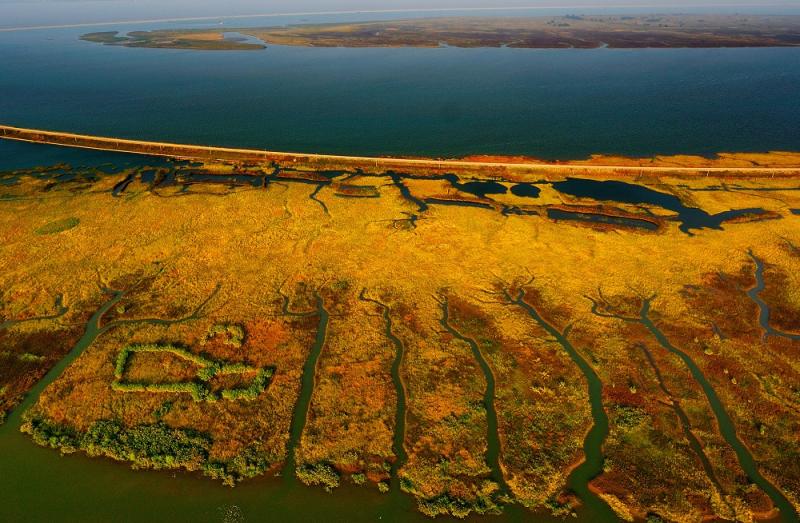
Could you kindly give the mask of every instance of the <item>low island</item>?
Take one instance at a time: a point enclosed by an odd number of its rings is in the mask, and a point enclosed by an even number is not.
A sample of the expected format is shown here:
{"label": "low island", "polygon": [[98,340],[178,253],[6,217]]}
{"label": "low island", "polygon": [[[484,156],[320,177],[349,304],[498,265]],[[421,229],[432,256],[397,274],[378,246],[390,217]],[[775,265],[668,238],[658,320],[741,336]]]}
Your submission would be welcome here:
{"label": "low island", "polygon": [[225,37],[221,29],[178,29],[131,32],[121,37],[117,32],[96,32],[83,35],[82,40],[110,45],[133,47],[211,50],[261,50],[268,44],[292,46],[337,47],[438,47],[445,46],[466,48],[489,47],[533,48],[710,48],[733,47],[788,47],[800,45],[800,16],[711,15],[585,16],[572,15],[557,17],[460,17],[304,25],[273,27],[224,29],[225,33],[238,33],[259,39],[263,43],[254,43]]}

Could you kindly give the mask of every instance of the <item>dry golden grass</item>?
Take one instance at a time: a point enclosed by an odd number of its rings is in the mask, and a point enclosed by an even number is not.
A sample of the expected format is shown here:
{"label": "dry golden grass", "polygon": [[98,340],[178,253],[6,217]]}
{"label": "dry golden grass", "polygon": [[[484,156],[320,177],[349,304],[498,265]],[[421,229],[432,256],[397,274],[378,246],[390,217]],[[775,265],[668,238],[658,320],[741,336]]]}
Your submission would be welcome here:
{"label": "dry golden grass", "polygon": [[[84,432],[99,420],[116,420],[129,427],[158,423],[204,433],[211,441],[208,460],[252,476],[239,465],[260,460],[254,474],[277,469],[283,463],[303,367],[317,334],[316,292],[330,315],[304,434],[297,449],[298,465],[327,464],[339,475],[364,474],[374,483],[388,480],[397,400],[390,370],[395,353],[378,306],[358,299],[362,289],[389,307],[394,333],[405,347],[402,377],[407,394],[406,461],[398,472],[404,488],[429,512],[493,511],[497,490],[487,463],[487,414],[482,402],[485,379],[468,346],[443,329],[440,299],[447,296],[459,329],[481,343],[495,379],[502,470],[512,498],[533,509],[542,509],[563,491],[569,471],[582,459],[583,436],[592,424],[585,379],[561,347],[520,308],[509,304],[501,292],[526,284],[532,304],[560,331],[572,326],[568,338],[604,382],[603,402],[612,426],[604,447],[606,467],[592,483],[621,512],[643,518],[649,511],[670,519],[694,522],[713,515],[746,519],[771,509],[769,498],[748,483],[732,449],[720,434],[707,400],[680,360],[663,349],[642,325],[592,314],[592,301],[606,299],[616,314],[637,315],[643,298],[653,296],[651,317],[673,344],[690,355],[716,390],[764,476],[798,507],[800,487],[796,448],[800,448],[800,342],[772,336],[762,341],[757,308],[746,292],[755,284],[749,250],[766,264],[763,298],[774,308],[773,328],[796,333],[800,296],[800,218],[788,209],[800,209],[800,191],[790,190],[794,179],[742,179],[730,190],[700,191],[727,182],[716,178],[650,177],[638,181],[713,213],[756,206],[776,214],[778,219],[723,224],[723,230],[679,231],[670,211],[652,206],[613,204],[617,211],[640,215],[649,211],[662,223],[658,232],[550,221],[544,211],[554,205],[599,206],[601,202],[566,197],[545,184],[540,198],[524,202],[532,214],[503,216],[502,204],[523,204],[506,195],[489,202],[489,209],[434,205],[421,213],[388,178],[362,177],[344,183],[375,188],[380,198],[341,197],[341,185],[323,186],[311,200],[316,185],[277,181],[264,188],[150,187],[135,180],[119,198],[109,194],[119,176],[46,188],[47,182],[23,177],[17,185],[4,186],[0,214],[1,316],[8,319],[50,315],[55,296],[62,295],[69,312],[62,317],[16,325],[0,331],[4,351],[17,355],[28,352],[28,332],[79,334],[89,315],[105,300],[101,287],[131,291],[103,321],[116,322],[45,391],[30,415]],[[219,361],[276,368],[268,389],[255,400],[196,402],[187,394],[122,393],[111,390],[117,351],[132,343],[171,343]],[[68,349],[37,344],[46,359],[23,380],[0,374],[7,407]],[[145,356],[135,360],[130,373],[137,379],[188,378],[180,363]],[[454,196],[454,188],[441,180],[404,180],[416,198]],[[673,405],[677,398],[715,476],[711,479],[686,436]],[[241,348],[206,334],[216,324],[240,324],[246,332]],[[198,318],[171,326],[124,321],[187,316],[210,297]],[[36,235],[39,226],[74,216],[79,225],[53,234]],[[281,295],[288,297],[290,310],[305,316],[286,316]],[[641,347],[649,349],[663,386]]]}

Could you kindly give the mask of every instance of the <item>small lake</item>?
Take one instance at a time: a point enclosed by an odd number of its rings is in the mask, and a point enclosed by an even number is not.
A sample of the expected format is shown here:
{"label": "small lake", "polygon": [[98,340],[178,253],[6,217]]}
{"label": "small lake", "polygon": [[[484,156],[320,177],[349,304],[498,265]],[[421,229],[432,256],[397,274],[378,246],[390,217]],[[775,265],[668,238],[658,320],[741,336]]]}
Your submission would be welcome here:
{"label": "small lake", "polygon": [[[763,210],[758,208],[736,209],[715,214],[711,214],[701,209],[687,206],[675,195],[658,191],[644,186],[615,180],[604,181],[576,178],[568,178],[563,181],[552,183],[553,187],[561,193],[575,197],[630,204],[643,204],[657,206],[677,213],[676,219],[680,222],[680,230],[688,234],[693,229],[720,229],[724,221],[747,215],[764,214]],[[568,219],[570,212],[550,210],[549,215],[554,218]],[[581,213],[573,213],[573,219],[587,218],[591,221],[603,221],[606,219],[599,215],[590,215],[596,218],[589,218]],[[649,222],[628,219],[629,225],[639,221],[644,228],[651,228]]]}

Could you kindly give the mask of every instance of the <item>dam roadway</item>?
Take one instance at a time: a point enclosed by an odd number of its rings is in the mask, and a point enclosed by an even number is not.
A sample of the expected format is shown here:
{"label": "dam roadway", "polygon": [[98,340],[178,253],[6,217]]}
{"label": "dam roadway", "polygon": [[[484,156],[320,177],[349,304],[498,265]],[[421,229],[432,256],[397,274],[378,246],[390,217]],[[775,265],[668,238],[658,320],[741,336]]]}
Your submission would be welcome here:
{"label": "dam roadway", "polygon": [[517,174],[550,172],[572,174],[582,173],[632,175],[664,173],[743,176],[800,176],[800,164],[775,166],[713,166],[625,165],[582,163],[553,163],[529,161],[502,161],[502,157],[495,161],[459,159],[408,158],[357,156],[287,152],[135,140],[60,132],[0,125],[0,139],[28,142],[87,149],[200,161],[218,161],[252,163],[273,163],[283,166],[289,165],[320,169],[360,169],[367,171],[412,170],[429,170],[433,172],[452,172],[488,169]]}

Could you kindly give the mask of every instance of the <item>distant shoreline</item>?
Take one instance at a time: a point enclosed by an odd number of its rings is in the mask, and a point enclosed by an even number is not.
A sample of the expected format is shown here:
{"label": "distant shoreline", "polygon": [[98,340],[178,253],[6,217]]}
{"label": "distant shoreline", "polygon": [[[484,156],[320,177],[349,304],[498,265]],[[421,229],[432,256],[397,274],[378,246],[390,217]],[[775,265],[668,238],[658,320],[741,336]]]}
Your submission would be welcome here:
{"label": "distant shoreline", "polygon": [[[579,15],[514,17],[508,16],[474,16],[414,18],[364,22],[305,23],[275,27],[174,29],[129,32],[105,31],[88,33],[81,36],[82,40],[105,45],[141,48],[208,50],[263,50],[269,45],[312,47],[381,48],[434,48],[444,46],[462,48],[590,49],[693,48],[792,47],[800,47],[800,16],[736,15],[680,15],[651,14],[647,15]],[[224,32],[236,32],[255,39],[259,42],[241,43],[224,39]]]}
{"label": "distant shoreline", "polygon": [[[79,28],[84,27],[101,27],[115,25],[139,25],[153,23],[191,22],[216,21],[253,18],[289,17],[302,16],[316,16],[370,14],[456,12],[525,11],[539,11],[557,9],[571,10],[576,9],[594,9],[598,10],[611,9],[642,8],[665,9],[666,5],[657,3],[649,4],[630,4],[623,3],[615,5],[593,5],[589,4],[532,6],[464,7],[436,8],[396,9],[322,11],[248,14],[148,19],[116,20],[97,22],[10,27],[4,28],[0,27],[0,33],[37,30]],[[761,8],[780,7],[786,7],[781,3],[759,4],[732,4],[714,4],[708,8],[740,8],[757,7]]]}
{"label": "distant shoreline", "polygon": [[564,162],[546,162],[527,157],[516,157],[477,155],[454,159],[379,157],[284,152],[239,148],[222,147],[135,140],[32,129],[0,125],[0,139],[55,145],[76,148],[165,157],[184,160],[233,162],[262,164],[266,163],[313,170],[358,169],[367,172],[399,170],[428,173],[489,171],[486,174],[520,176],[528,174],[557,173],[575,174],[581,173],[633,175],[650,174],[728,175],[735,176],[800,176],[800,152],[738,153],[721,154],[714,159],[690,156],[660,157],[641,159],[618,157],[596,156],[589,159]]}

